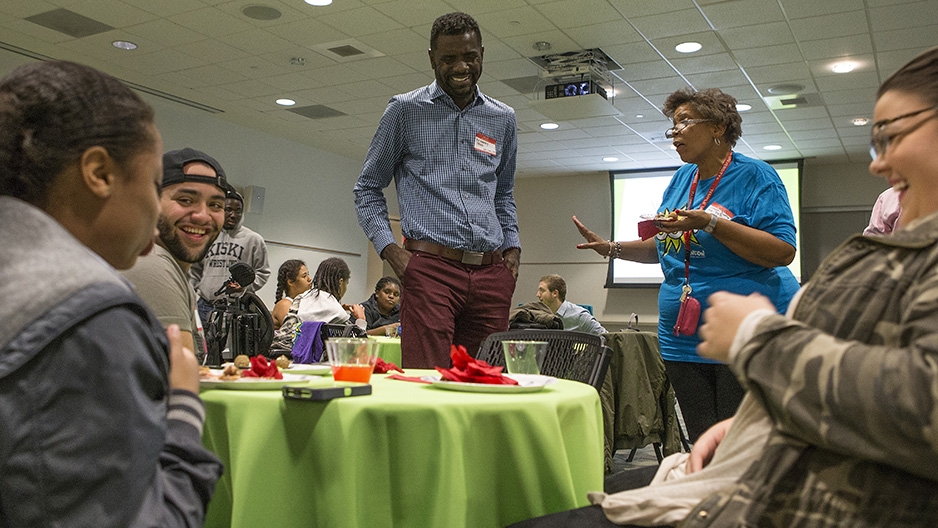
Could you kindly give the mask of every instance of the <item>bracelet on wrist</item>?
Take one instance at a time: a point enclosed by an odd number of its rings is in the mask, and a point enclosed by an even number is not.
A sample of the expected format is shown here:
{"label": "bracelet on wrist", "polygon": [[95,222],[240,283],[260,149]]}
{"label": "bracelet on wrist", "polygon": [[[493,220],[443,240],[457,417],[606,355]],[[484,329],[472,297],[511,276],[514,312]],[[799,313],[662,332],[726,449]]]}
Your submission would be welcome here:
{"label": "bracelet on wrist", "polygon": [[621,244],[617,241],[609,241],[610,245],[610,249],[609,256],[610,259],[618,259],[621,255]]}

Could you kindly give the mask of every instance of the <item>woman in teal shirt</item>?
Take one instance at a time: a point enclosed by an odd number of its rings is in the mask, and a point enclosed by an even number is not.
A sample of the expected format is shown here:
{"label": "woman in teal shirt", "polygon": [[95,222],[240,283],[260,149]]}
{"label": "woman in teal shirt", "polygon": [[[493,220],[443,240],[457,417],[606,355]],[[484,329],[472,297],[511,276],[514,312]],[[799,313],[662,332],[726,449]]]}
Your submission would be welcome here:
{"label": "woman in teal shirt", "polygon": [[658,233],[647,240],[624,242],[605,241],[574,219],[586,242],[577,246],[582,249],[592,249],[605,256],[649,263],[660,262],[665,278],[659,292],[659,340],[668,375],[679,401],[690,441],[694,440],[714,423],[733,415],[744,392],[727,366],[700,357],[696,351],[699,338],[695,331],[687,335],[675,330],[685,282],[691,287],[690,296],[704,304],[711,293],[721,290],[744,294],[758,292],[770,298],[782,313],[800,285],[786,266],[794,259],[796,240],[794,222],[786,191],[778,175],[770,165],[731,151],[741,133],[741,118],[735,108],[736,99],[715,88],[697,92],[687,89],[672,93],[664,103],[664,114],[673,119],[674,126],[666,132],[685,165],[678,169],[665,192],[656,222]]}

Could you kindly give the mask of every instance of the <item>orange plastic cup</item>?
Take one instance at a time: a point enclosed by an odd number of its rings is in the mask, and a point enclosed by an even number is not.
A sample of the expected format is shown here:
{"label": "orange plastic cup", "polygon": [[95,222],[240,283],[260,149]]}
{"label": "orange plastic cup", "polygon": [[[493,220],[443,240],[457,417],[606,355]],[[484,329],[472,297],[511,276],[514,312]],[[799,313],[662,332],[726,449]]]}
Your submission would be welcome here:
{"label": "orange plastic cup", "polygon": [[378,342],[367,338],[330,338],[325,341],[329,362],[333,372],[333,378],[337,381],[344,381],[369,383],[377,358]]}

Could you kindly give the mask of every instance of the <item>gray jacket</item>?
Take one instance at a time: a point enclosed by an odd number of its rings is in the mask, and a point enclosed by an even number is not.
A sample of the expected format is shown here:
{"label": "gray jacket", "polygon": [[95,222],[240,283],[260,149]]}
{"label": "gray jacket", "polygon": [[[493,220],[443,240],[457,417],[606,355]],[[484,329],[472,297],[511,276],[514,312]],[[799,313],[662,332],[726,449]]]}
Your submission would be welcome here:
{"label": "gray jacket", "polygon": [[222,467],[217,458],[200,445],[204,408],[196,395],[186,391],[169,389],[167,343],[161,325],[117,272],[73,237],[41,210],[7,196],[0,200],[0,338],[0,527],[37,526],[199,526]]}

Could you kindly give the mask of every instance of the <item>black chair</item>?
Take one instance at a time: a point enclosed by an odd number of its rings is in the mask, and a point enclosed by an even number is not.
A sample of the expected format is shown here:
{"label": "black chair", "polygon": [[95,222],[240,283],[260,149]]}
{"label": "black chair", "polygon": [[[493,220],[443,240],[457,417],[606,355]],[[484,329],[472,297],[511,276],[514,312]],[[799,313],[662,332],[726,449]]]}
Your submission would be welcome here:
{"label": "black chair", "polygon": [[495,366],[505,366],[505,361],[502,342],[509,340],[544,341],[548,342],[547,351],[540,369],[542,374],[586,383],[600,391],[611,359],[611,351],[607,348],[603,337],[580,332],[557,330],[523,329],[491,334],[482,344],[476,357]]}
{"label": "black chair", "polygon": [[324,340],[330,337],[365,337],[366,333],[359,326],[352,324],[323,324],[319,332]]}

